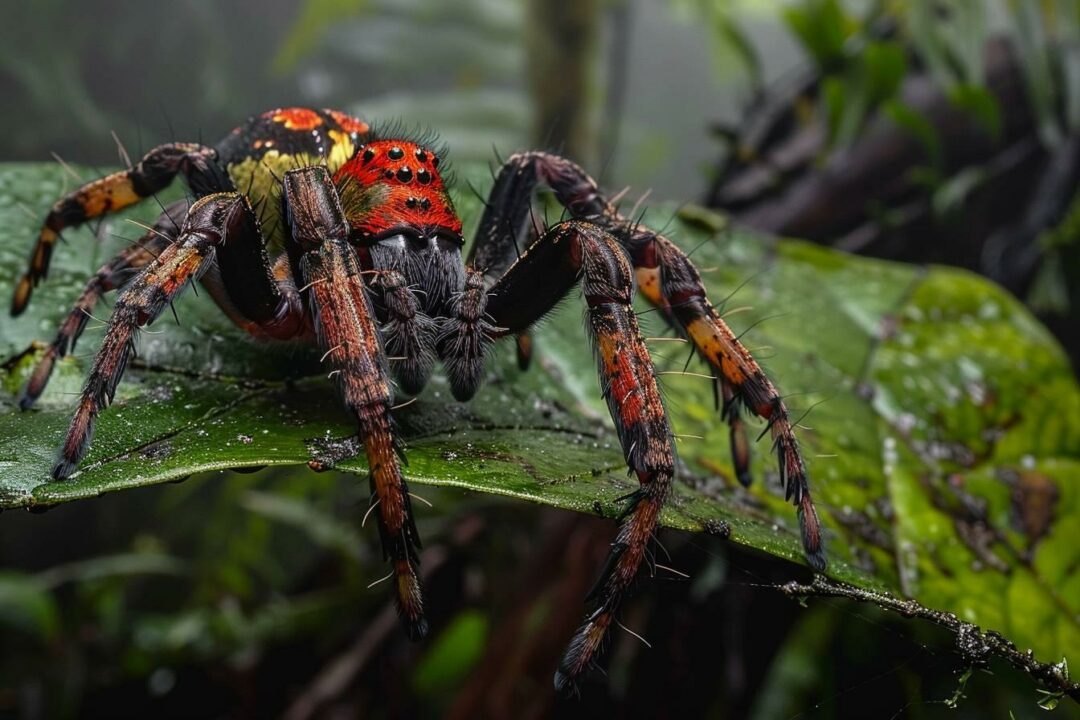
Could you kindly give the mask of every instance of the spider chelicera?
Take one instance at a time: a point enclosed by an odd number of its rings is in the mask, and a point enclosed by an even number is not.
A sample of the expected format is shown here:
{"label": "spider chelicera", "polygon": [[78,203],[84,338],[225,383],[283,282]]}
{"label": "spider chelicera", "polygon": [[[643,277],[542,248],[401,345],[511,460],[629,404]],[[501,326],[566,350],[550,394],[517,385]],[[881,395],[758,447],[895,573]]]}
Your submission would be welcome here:
{"label": "spider chelicera", "polygon": [[[101,267],[91,279],[31,376],[20,403],[25,410],[42,394],[57,359],[71,352],[95,304],[106,292],[122,287],[51,476],[60,481],[71,475],[87,451],[96,417],[111,400],[133,351],[137,329],[152,322],[191,283],[198,279],[229,318],[253,336],[270,340],[310,339],[320,346],[347,410],[355,416],[368,463],[385,556],[393,565],[395,602],[405,630],[415,639],[427,634],[417,555],[418,539],[394,432],[392,379],[408,395],[421,391],[439,359],[458,401],[478,391],[488,350],[500,337],[517,336],[519,363],[529,363],[529,329],[580,281],[601,384],[630,471],[641,485],[628,501],[608,562],[591,596],[592,608],[569,644],[555,677],[557,687],[569,689],[598,656],[623,599],[643,564],[676,468],[673,437],[650,358],[631,305],[636,286],[714,369],[739,480],[749,483],[749,446],[741,417],[744,409],[766,420],[779,461],[780,482],[798,510],[806,556],[813,568],[824,569],[820,528],[789,414],[774,386],[710,304],[695,266],[669,239],[625,218],[582,169],[567,159],[541,152],[516,153],[500,169],[467,260],[462,258],[463,230],[439,171],[443,153],[421,142],[374,131],[365,122],[338,111],[287,107],[253,117],[215,146],[177,142],[152,149],[133,167],[86,184],[57,201],[45,220],[26,273],[16,285],[11,314],[25,310],[34,287],[47,276],[51,252],[63,229],[129,206],[167,187],[178,174],[184,176],[192,197],[167,207],[150,232]],[[534,191],[546,184],[571,217],[538,233],[529,217]]]}

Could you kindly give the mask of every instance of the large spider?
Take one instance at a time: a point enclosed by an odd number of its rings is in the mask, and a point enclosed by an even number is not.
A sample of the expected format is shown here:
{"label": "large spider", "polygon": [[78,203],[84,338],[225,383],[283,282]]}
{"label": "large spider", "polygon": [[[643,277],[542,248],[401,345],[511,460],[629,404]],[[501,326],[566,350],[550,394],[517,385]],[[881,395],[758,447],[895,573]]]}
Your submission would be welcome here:
{"label": "large spider", "polygon": [[[554,679],[557,688],[570,688],[597,657],[622,601],[644,562],[676,467],[672,431],[631,303],[636,285],[714,369],[739,480],[747,484],[749,447],[740,415],[744,409],[766,419],[779,460],[780,481],[798,510],[806,556],[816,570],[825,568],[820,529],[788,411],[773,385],[709,303],[696,268],[679,248],[663,236],[626,219],[583,170],[569,160],[539,151],[514,154],[499,171],[467,261],[462,261],[463,228],[439,173],[441,154],[420,142],[372,131],[366,123],[338,111],[288,107],[252,117],[215,146],[179,142],[153,148],[134,167],[88,183],[58,200],[47,216],[25,274],[16,286],[11,313],[25,310],[34,287],[46,277],[52,250],[63,229],[133,204],[165,188],[180,173],[194,198],[170,205],[148,233],[101,267],[88,284],[33,372],[20,403],[26,410],[44,390],[57,358],[71,352],[96,302],[133,274],[120,293],[51,476],[66,479],[86,454],[96,417],[111,400],[133,351],[137,329],[150,323],[197,278],[229,318],[255,337],[273,340],[307,339],[319,343],[346,408],[355,416],[366,455],[385,557],[392,563],[397,611],[410,638],[422,638],[427,631],[416,549],[419,544],[392,419],[393,379],[406,394],[420,392],[439,358],[456,399],[466,401],[478,390],[490,346],[500,338],[517,335],[519,362],[527,365],[530,349],[527,331],[580,281],[601,384],[630,471],[641,485],[629,498],[608,561],[590,597],[592,608],[569,644]],[[537,233],[529,217],[535,189],[547,185],[572,218]]]}

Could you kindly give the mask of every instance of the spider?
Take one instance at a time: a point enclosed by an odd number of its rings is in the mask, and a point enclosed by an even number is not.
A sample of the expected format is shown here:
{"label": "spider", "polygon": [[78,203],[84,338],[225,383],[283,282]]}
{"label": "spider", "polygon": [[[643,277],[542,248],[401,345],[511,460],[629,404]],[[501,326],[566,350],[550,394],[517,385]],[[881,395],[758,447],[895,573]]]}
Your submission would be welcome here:
{"label": "spider", "polygon": [[[647,553],[676,469],[673,434],[632,304],[636,287],[715,371],[718,403],[729,428],[738,479],[749,484],[749,445],[742,419],[744,410],[765,419],[778,458],[780,480],[798,512],[806,558],[817,571],[825,567],[820,528],[788,411],[777,390],[710,304],[695,266],[671,240],[624,217],[579,165],[552,154],[528,151],[510,156],[498,173],[467,259],[461,223],[444,183],[443,150],[396,132],[380,132],[344,112],[295,107],[273,110],[250,118],[214,146],[178,142],[153,148],[132,168],[92,181],[59,199],[49,212],[13,299],[12,316],[21,314],[48,271],[50,256],[62,230],[139,202],[184,176],[191,197],[168,206],[148,233],[103,265],[90,280],[34,370],[19,403],[27,410],[43,392],[57,359],[71,352],[98,300],[111,290],[120,291],[51,475],[57,482],[70,476],[86,453],[97,417],[109,403],[135,349],[136,333],[168,308],[187,286],[198,280],[229,318],[257,339],[311,341],[319,345],[346,409],[354,416],[370,470],[370,481],[385,558],[393,567],[393,596],[401,622],[411,639],[423,638],[428,630],[418,569],[418,538],[393,421],[394,384],[408,395],[420,392],[440,360],[456,400],[470,399],[480,386],[489,349],[498,339],[516,335],[519,365],[527,367],[532,350],[528,330],[579,283],[584,297],[587,333],[594,346],[600,382],[629,470],[640,482],[627,501],[607,563],[588,599],[590,610],[571,640],[554,677],[557,689],[570,689],[595,660]],[[536,189],[547,185],[570,218],[544,229],[535,229],[529,213]]]}

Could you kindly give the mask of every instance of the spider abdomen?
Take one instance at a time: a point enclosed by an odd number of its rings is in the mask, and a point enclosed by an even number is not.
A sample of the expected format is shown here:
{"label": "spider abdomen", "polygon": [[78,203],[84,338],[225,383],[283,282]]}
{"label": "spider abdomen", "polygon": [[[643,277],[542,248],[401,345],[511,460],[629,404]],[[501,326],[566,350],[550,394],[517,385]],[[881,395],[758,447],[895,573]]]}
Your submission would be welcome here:
{"label": "spider abdomen", "polygon": [[354,155],[359,144],[368,136],[370,129],[367,123],[339,111],[293,107],[273,110],[254,116],[230,132],[216,147],[220,162],[236,190],[248,196],[255,208],[270,248],[276,250],[284,244],[284,228],[280,198],[280,185],[285,173],[291,169],[313,165],[325,165],[332,174]]}

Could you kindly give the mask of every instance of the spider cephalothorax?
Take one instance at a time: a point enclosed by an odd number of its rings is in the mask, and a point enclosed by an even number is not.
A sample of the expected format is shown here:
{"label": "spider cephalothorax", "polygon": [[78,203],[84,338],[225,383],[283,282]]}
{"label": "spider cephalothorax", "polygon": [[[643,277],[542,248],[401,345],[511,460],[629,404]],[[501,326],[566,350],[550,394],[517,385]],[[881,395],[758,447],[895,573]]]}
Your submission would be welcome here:
{"label": "spider cephalothorax", "polygon": [[[556,676],[556,685],[569,688],[594,661],[629,589],[644,562],[675,472],[674,438],[631,302],[637,287],[715,370],[739,480],[749,483],[748,448],[740,413],[745,409],[766,420],[779,461],[781,482],[798,509],[807,558],[816,569],[825,567],[820,530],[791,421],[778,392],[708,301],[698,273],[685,254],[665,237],[624,218],[580,166],[545,152],[516,153],[498,174],[466,263],[462,227],[440,172],[441,153],[426,143],[373,132],[366,123],[338,111],[287,107],[253,117],[214,147],[179,142],[152,149],[132,168],[89,183],[58,200],[46,219],[26,273],[17,284],[11,314],[19,315],[48,269],[52,248],[63,229],[141,201],[183,175],[193,198],[169,206],[149,233],[104,265],[92,278],[32,374],[20,404],[28,409],[45,388],[56,359],[71,352],[95,304],[106,293],[123,285],[52,474],[57,481],[70,476],[86,453],[96,417],[110,401],[132,353],[137,329],[152,322],[191,282],[199,279],[228,317],[259,339],[311,339],[320,346],[346,408],[354,416],[370,468],[372,497],[387,560],[393,565],[395,600],[406,631],[415,639],[427,633],[416,551],[419,543],[392,422],[393,383],[411,395],[421,390],[440,359],[456,399],[467,400],[479,389],[488,348],[499,338],[517,335],[520,362],[528,364],[528,329],[580,282],[586,304],[586,329],[595,346],[600,380],[629,469],[641,486],[629,499],[607,566],[589,599],[594,606],[569,645]],[[538,233],[530,221],[530,203],[537,186],[547,185],[572,217]]]}

